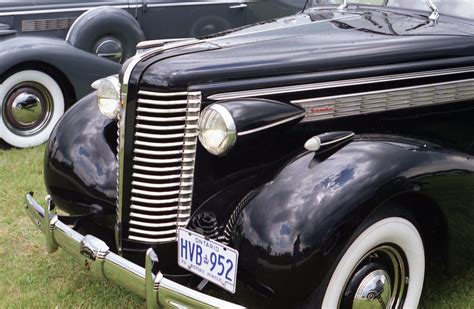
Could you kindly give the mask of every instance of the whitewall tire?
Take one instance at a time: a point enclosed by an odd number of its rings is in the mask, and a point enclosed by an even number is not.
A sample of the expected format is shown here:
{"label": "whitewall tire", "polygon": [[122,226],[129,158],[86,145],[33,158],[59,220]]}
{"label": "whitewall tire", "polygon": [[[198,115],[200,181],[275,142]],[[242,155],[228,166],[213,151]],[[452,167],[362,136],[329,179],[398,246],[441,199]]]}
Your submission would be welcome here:
{"label": "whitewall tire", "polygon": [[6,79],[0,86],[0,138],[10,145],[21,148],[31,147],[36,146],[47,141],[55,125],[64,112],[65,104],[63,92],[57,82],[50,76],[43,72],[35,70],[25,70],[13,74]]}
{"label": "whitewall tire", "polygon": [[[423,243],[417,228],[408,220],[398,217],[389,217],[378,221],[366,228],[349,246],[338,263],[331,277],[324,296],[322,304],[323,308],[351,307],[356,308],[387,308],[392,307],[417,308],[423,286],[425,267],[425,260]],[[377,293],[375,286],[379,286]]]}

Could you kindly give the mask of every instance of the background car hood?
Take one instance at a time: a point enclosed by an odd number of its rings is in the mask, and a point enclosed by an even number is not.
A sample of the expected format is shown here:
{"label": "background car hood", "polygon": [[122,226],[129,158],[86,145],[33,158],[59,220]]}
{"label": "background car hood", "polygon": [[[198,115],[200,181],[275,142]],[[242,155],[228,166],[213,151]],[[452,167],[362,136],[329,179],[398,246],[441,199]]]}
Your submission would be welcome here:
{"label": "background car hood", "polygon": [[269,21],[204,38],[204,40],[221,48],[210,51],[178,56],[157,62],[149,67],[142,80],[142,87],[162,85],[185,87],[195,84],[234,80],[245,78],[262,77],[379,65],[471,55],[474,47],[474,28],[472,23],[461,23],[453,18],[443,17],[436,26],[431,25],[428,17],[418,13],[409,15],[406,11],[359,9],[355,8],[342,13],[332,9],[310,10],[290,17]]}

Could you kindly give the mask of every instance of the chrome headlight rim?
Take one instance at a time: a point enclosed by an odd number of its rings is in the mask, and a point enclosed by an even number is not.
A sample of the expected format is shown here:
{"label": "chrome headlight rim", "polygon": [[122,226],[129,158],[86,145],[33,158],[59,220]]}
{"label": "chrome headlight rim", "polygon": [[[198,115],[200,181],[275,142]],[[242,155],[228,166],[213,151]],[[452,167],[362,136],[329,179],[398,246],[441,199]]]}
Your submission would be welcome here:
{"label": "chrome headlight rim", "polygon": [[[108,118],[112,120],[117,120],[122,108],[121,95],[121,87],[119,79],[117,75],[113,75],[97,80],[92,83],[91,87],[97,90],[96,95],[97,105],[101,114]],[[110,91],[111,89],[113,90],[113,96],[106,96],[112,93]]]}
{"label": "chrome headlight rim", "polygon": [[[215,103],[208,106],[202,110],[201,115],[198,122],[199,132],[199,139],[204,148],[210,153],[214,155],[221,156],[226,154],[233,148],[236,143],[237,139],[237,132],[236,125],[234,119],[228,109],[219,103]],[[209,112],[216,112],[222,119],[225,125],[226,129],[226,137],[221,144],[225,142],[225,145],[220,152],[215,149],[208,146],[202,134],[203,132],[205,114]]]}

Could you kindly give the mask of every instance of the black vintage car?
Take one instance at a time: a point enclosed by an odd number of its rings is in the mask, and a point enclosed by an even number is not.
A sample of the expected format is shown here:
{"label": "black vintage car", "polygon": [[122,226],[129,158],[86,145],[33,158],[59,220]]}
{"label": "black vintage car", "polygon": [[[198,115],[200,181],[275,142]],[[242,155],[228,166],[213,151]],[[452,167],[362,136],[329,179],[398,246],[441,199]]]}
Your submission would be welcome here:
{"label": "black vintage car", "polygon": [[[98,82],[98,91],[79,102],[60,121],[49,142],[45,159],[45,181],[50,195],[44,208],[28,193],[26,207],[31,220],[45,233],[49,253],[61,247],[90,270],[145,297],[149,306],[221,307],[244,306],[256,307],[393,308],[417,308],[426,270],[459,271],[472,266],[474,226],[474,139],[474,5],[463,1],[371,1],[372,5],[351,2],[334,4],[310,0],[302,13],[205,38],[158,45],[143,43],[139,52],[123,66],[119,79],[111,77]],[[56,207],[70,214],[56,216]]]}
{"label": "black vintage car", "polygon": [[0,8],[0,138],[15,147],[31,147],[46,141],[58,119],[68,107],[91,91],[90,84],[95,80],[118,72],[120,67],[116,62],[122,62],[135,54],[137,43],[143,40],[198,37],[268,19],[289,15],[301,10],[306,0],[185,0],[22,0],[1,0]]}

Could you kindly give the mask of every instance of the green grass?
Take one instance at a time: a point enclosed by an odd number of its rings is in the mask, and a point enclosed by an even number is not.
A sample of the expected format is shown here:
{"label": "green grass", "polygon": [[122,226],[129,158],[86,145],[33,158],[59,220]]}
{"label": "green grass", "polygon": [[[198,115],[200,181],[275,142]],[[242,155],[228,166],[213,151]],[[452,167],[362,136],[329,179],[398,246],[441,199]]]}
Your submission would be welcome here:
{"label": "green grass", "polygon": [[[12,149],[0,149],[0,307],[14,308],[23,307],[45,307],[49,308],[74,307],[145,307],[144,300],[110,283],[91,278],[61,250],[51,255],[46,253],[42,234],[31,224],[23,209],[23,195],[29,191],[34,191],[37,199],[41,199],[46,195],[42,174],[42,163],[44,146],[22,150]],[[435,280],[428,278],[422,298],[421,308],[474,308],[474,269],[449,278],[439,277]]]}

